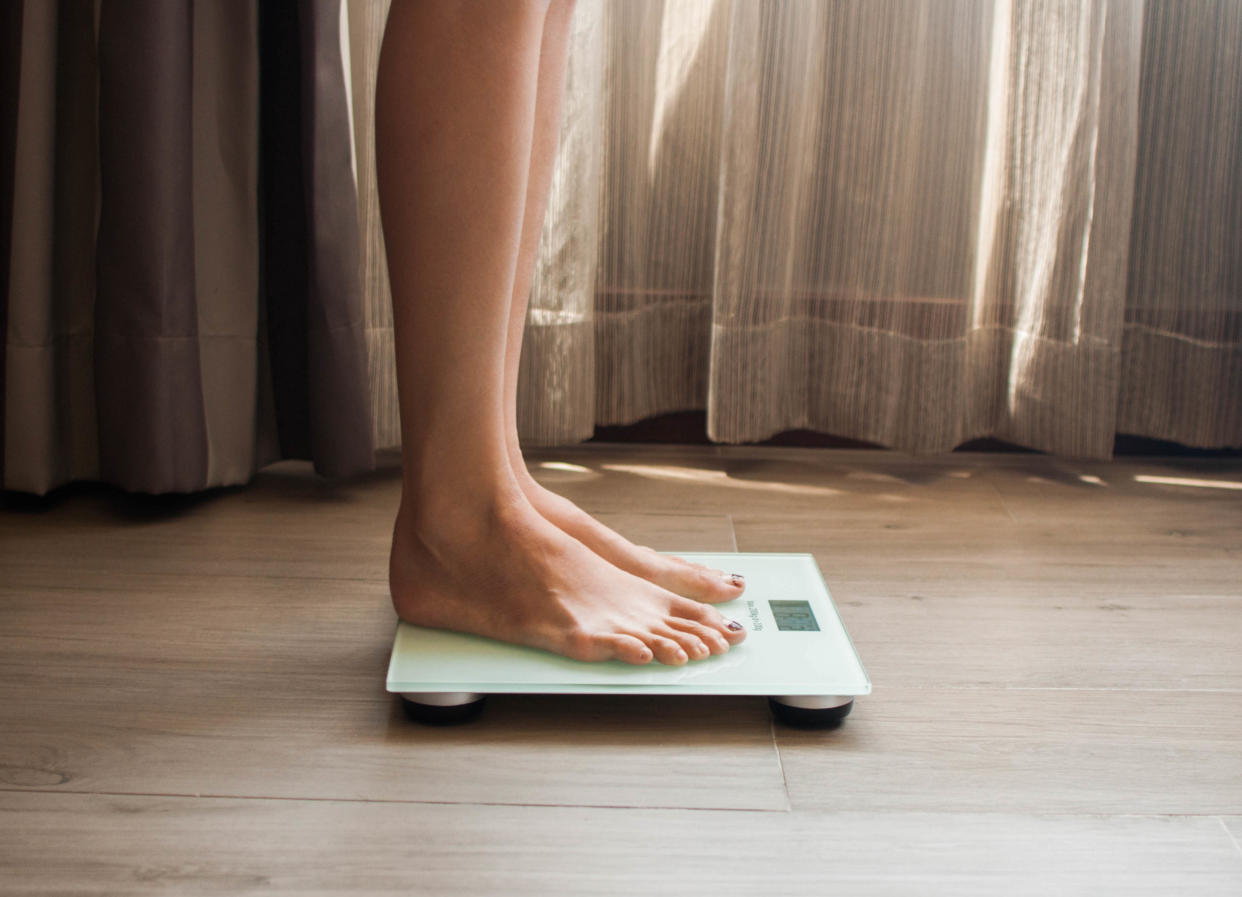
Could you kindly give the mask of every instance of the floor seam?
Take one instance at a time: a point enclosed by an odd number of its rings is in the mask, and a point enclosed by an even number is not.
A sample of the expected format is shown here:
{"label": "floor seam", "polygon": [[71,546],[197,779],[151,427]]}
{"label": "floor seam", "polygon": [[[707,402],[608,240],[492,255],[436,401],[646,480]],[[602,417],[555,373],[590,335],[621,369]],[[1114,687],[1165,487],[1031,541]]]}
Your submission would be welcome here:
{"label": "floor seam", "polygon": [[995,496],[1002,509],[1010,520],[1015,524],[1021,525],[1021,522],[1017,519],[1001,491],[988,475],[989,469],[985,468],[982,476],[980,477]]}
{"label": "floor seam", "polygon": [[786,812],[792,812],[793,808],[786,775],[779,745],[776,735],[776,724],[775,720],[770,720],[770,731],[773,749],[775,754],[782,783],[782,788],[786,804]]}
{"label": "floor seam", "polygon": [[1221,827],[1239,855],[1242,856],[1242,846],[1227,825],[1223,816],[1216,816],[1217,820]]}
{"label": "floor seam", "polygon": [[517,807],[551,809],[605,809],[638,810],[770,813],[785,814],[790,808],[724,807],[713,807],[670,805],[635,805],[596,803],[532,803],[508,801],[405,800],[401,799],[226,794],[179,792],[100,791],[27,788],[0,788],[0,794],[69,795],[87,797],[103,797],[251,801],[272,801],[298,803],[324,803],[422,805],[471,807]]}
{"label": "floor seam", "polygon": [[[276,802],[447,806],[489,808],[494,807],[515,807],[537,809],[611,810],[755,813],[781,815],[799,811],[791,803],[784,808],[726,807],[700,807],[696,806],[557,803],[553,804],[500,801],[406,800],[337,797],[246,795],[176,792],[98,791],[29,788],[0,788],[0,794],[70,795],[80,797],[102,797]],[[1212,819],[1220,825],[1235,848],[1242,854],[1242,847],[1227,826],[1220,812],[1091,812],[1059,811],[1043,812],[1032,809],[982,810],[906,808],[896,809],[826,809],[812,807],[801,809],[812,814],[878,816],[903,815],[964,816],[1015,816],[1052,819]]]}

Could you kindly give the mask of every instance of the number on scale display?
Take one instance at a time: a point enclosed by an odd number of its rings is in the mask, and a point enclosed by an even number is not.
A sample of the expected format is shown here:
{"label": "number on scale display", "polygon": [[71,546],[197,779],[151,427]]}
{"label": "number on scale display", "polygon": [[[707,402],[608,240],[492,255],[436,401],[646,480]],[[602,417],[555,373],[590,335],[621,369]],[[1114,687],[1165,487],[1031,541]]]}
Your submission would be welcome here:
{"label": "number on scale display", "polygon": [[769,603],[778,629],[782,631],[819,631],[819,627],[809,602],[802,600],[770,600]]}

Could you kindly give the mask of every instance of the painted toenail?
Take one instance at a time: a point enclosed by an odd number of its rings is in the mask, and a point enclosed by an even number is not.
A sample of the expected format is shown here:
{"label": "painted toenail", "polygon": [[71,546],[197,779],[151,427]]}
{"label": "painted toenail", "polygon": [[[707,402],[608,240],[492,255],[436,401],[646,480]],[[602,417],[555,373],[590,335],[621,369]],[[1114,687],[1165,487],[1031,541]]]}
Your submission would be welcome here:
{"label": "painted toenail", "polygon": [[744,628],[742,624],[734,620],[727,621],[726,628],[735,632],[740,631]]}

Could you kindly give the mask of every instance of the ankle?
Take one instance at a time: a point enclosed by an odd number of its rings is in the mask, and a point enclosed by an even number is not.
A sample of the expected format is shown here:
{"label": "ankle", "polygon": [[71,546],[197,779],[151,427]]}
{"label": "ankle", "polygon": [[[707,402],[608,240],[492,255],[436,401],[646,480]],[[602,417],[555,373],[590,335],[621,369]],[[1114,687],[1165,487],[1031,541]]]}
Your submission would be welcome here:
{"label": "ankle", "polygon": [[519,484],[511,475],[486,478],[447,478],[429,485],[404,482],[394,530],[402,541],[414,539],[426,546],[469,543],[484,539],[509,524],[527,503]]}

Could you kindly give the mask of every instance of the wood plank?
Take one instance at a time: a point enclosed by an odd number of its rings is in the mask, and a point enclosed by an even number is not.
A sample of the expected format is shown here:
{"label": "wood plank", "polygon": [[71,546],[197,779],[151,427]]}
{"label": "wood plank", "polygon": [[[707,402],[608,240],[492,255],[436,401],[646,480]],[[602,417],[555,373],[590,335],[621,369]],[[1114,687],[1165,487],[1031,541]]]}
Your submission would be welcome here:
{"label": "wood plank", "polygon": [[[748,511],[732,515],[742,551],[808,551],[815,554],[873,680],[891,685],[1242,689],[1242,655],[1234,649],[1234,635],[1242,626],[1242,527],[1231,524],[1242,502],[1202,501],[1199,494],[1136,498],[1125,490],[1105,490],[1058,471],[1068,462],[1020,455],[1021,461],[976,465],[1002,493],[1053,506],[1048,519],[990,515],[995,505],[965,490],[953,498],[960,505],[927,512],[929,501],[911,502],[892,511],[879,506],[778,513]],[[945,488],[934,471],[967,472],[932,463],[923,491]],[[1111,477],[1125,479],[1124,470],[1151,470],[1151,465],[1117,464]],[[873,466],[896,477],[900,467],[890,463]],[[1048,484],[1028,482],[1035,471],[1042,471]]]}
{"label": "wood plank", "polygon": [[[201,577],[230,576],[271,577],[293,580],[318,579],[386,581],[393,517],[385,511],[352,508],[345,513],[329,507],[310,510],[259,490],[252,495],[236,496],[177,515],[156,515],[138,525],[83,500],[48,516],[31,518],[19,526],[22,515],[0,516],[9,526],[0,533],[0,582],[35,587],[48,582],[75,588],[91,588],[97,583],[117,583],[118,577],[165,576]],[[726,514],[599,512],[595,517],[631,540],[664,551],[735,551],[732,525]]]}
{"label": "wood plank", "polygon": [[157,675],[138,669],[133,679],[101,673],[95,681],[52,680],[58,691],[1,690],[0,788],[91,792],[591,806],[780,809],[787,807],[779,765],[773,749],[766,707],[757,699],[492,697],[483,718],[465,727],[437,728],[412,724],[374,682],[367,690],[342,688],[320,675],[320,689],[312,681],[286,685],[241,674]]}
{"label": "wood plank", "polygon": [[1015,895],[1073,894],[1232,897],[1242,889],[1242,864],[1217,820],[1211,818],[1069,817],[993,814],[760,813],[418,805],[356,802],[227,800],[0,793],[0,866],[11,894],[306,893],[524,895],[711,894],[879,897],[914,894]]}
{"label": "wood plank", "polygon": [[[765,709],[756,701],[599,703],[494,698],[483,722],[464,730],[429,730],[406,723],[382,685],[394,621],[385,584],[389,519],[364,503],[323,501],[317,484],[294,473],[270,476],[254,489],[132,519],[108,507],[111,496],[74,497],[4,539],[7,582],[0,600],[5,780],[14,787],[68,787],[112,791],[310,796],[394,796],[419,799],[780,808],[786,803]],[[659,547],[674,537],[683,550],[729,550],[734,543],[728,517],[623,513],[600,518],[635,539]],[[362,486],[391,493],[396,484],[371,481]]]}
{"label": "wood plank", "polygon": [[[165,502],[132,501],[100,489],[0,515],[0,860],[7,892],[332,891],[450,893],[772,892],[914,893],[1240,893],[1242,661],[1232,638],[1242,624],[1242,505],[1236,459],[1124,460],[1105,465],[1031,455],[909,457],[893,453],[747,447],[584,446],[528,452],[531,472],[637,542],[668,550],[810,551],[817,556],[877,688],[838,732],[774,730],[760,699],[496,698],[480,723],[462,730],[409,725],[381,686],[394,621],[384,585],[389,532],[399,486],[393,469],[343,484],[318,480],[301,461],[273,465],[248,488]],[[225,795],[218,798],[107,796],[107,792]]]}
{"label": "wood plank", "polygon": [[1066,522],[1055,526],[1023,524],[1001,517],[970,516],[966,509],[936,514],[880,510],[837,515],[826,511],[817,514],[738,512],[732,514],[740,551],[822,551],[834,578],[891,575],[910,570],[910,578],[934,579],[997,574],[1014,581],[1083,579],[1099,582],[1130,578],[1164,586],[1177,583],[1182,591],[1199,591],[1201,583],[1215,594],[1240,592],[1238,574],[1242,569],[1242,528],[1233,531],[1221,523],[1219,538],[1205,534],[1193,539],[1169,524],[1164,516],[1145,517],[1117,510],[1118,522],[1108,525],[1076,523],[1078,508],[1064,507],[1061,514]]}
{"label": "wood plank", "polygon": [[[766,710],[759,700],[493,698],[482,721],[460,729],[429,729],[407,722],[382,688],[395,620],[384,580],[240,576],[166,573],[155,563],[136,573],[128,563],[113,570],[106,555],[80,556],[81,564],[58,568],[57,578],[90,583],[90,589],[8,584],[0,590],[0,781],[12,787],[59,787],[108,792],[391,798],[419,800],[780,809],[787,804]],[[617,522],[653,542],[676,531],[703,548],[727,548],[732,539],[727,518],[626,516]],[[215,545],[194,545],[180,522],[165,522],[178,561],[197,556],[209,566]],[[253,569],[252,561],[218,554],[219,569]],[[270,538],[295,546],[298,533]]]}
{"label": "wood plank", "polygon": [[1157,531],[1161,522],[1183,539],[1224,536],[1232,547],[1239,548],[1239,527],[1242,523],[1242,460],[1231,458],[1129,458],[1108,462],[1023,456],[1027,463],[981,467],[980,476],[993,485],[1016,522],[1062,524],[1070,521],[1104,523],[1124,528],[1137,517],[1149,520]]}
{"label": "wood plank", "polygon": [[900,577],[886,570],[873,579],[831,580],[830,589],[872,681],[893,687],[954,688],[975,687],[1214,690],[1242,690],[1242,653],[1236,647],[1242,626],[1242,595],[1184,594],[1153,587],[1139,578],[1131,582],[1039,581],[1029,577],[1003,578],[995,575]]}
{"label": "wood plank", "polygon": [[881,685],[868,697],[859,699],[847,723],[833,734],[809,733],[778,726],[776,734],[791,803],[796,810],[1066,813],[1207,814],[1233,813],[1242,805],[1242,692],[1221,692],[891,688]]}

